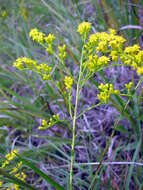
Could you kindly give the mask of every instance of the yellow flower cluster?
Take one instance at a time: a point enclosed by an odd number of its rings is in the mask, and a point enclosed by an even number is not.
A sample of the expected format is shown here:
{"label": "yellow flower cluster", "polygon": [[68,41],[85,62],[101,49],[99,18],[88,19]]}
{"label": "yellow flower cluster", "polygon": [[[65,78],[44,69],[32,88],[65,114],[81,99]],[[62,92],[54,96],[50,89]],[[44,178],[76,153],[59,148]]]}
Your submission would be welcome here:
{"label": "yellow flower cluster", "polygon": [[29,34],[29,36],[33,39],[31,40],[38,42],[36,43],[40,43],[43,44],[44,42],[44,40],[45,34],[41,32],[39,32],[37,28],[35,28],[31,30]]}
{"label": "yellow flower cluster", "polygon": [[73,79],[71,77],[65,76],[64,83],[66,87],[69,91],[71,91],[73,83]]}
{"label": "yellow flower cluster", "polygon": [[4,19],[8,14],[9,13],[5,10],[3,10],[1,14],[1,15]]}
{"label": "yellow flower cluster", "polygon": [[[19,179],[23,181],[25,181],[26,177],[26,174],[23,172],[21,172],[17,171],[21,168],[22,162],[19,162],[16,166],[11,169],[10,174],[13,175]],[[17,155],[19,151],[17,150],[12,150],[9,154],[5,155],[5,159],[7,159],[3,162],[2,163],[0,167],[0,168],[4,168],[8,165],[9,165],[11,160],[12,160],[16,157],[16,153]],[[16,190],[20,190],[19,185],[15,184],[10,184],[10,185],[7,189],[7,190],[11,190],[15,189]],[[0,181],[0,187],[2,187],[3,183],[3,181]]]}
{"label": "yellow flower cluster", "polygon": [[128,93],[129,95],[130,93],[130,91],[133,85],[133,83],[131,82],[127,83],[129,84],[125,84],[126,89],[127,87]]}
{"label": "yellow flower cluster", "polygon": [[118,62],[119,54],[120,53],[114,50],[112,50],[110,54],[110,55],[112,59],[112,61]]}
{"label": "yellow flower cluster", "polygon": [[[51,54],[52,54],[53,50],[53,46],[52,48],[53,42],[55,38],[53,34],[49,33],[47,37],[44,33],[38,31],[38,29],[36,28],[33,29],[32,28],[29,34],[29,36],[33,39],[31,40],[35,41],[40,44],[44,47],[45,47],[47,52]],[[46,44],[48,47],[45,46],[45,42]]]}
{"label": "yellow flower cluster", "polygon": [[99,57],[95,54],[94,56],[90,55],[88,57],[87,61],[83,63],[83,67],[87,67],[88,69],[91,73],[100,68],[104,66],[109,64],[110,58],[103,55],[104,56]]}
{"label": "yellow flower cluster", "polygon": [[143,50],[140,50],[140,46],[137,44],[134,45],[129,47],[126,47],[122,55],[121,56],[121,61],[125,63],[125,65],[130,66],[135,70],[135,69],[137,70],[137,74],[139,75],[143,74]]}
{"label": "yellow flower cluster", "polygon": [[97,53],[101,52],[102,53],[108,53],[112,51],[116,51],[120,53],[121,53],[123,49],[123,45],[126,40],[122,37],[115,34],[117,33],[112,29],[112,31],[110,28],[110,32],[112,33],[100,32],[98,32],[94,34],[91,34],[89,37],[89,38],[88,42],[86,46],[89,52],[90,49],[91,52],[95,50],[96,50]]}
{"label": "yellow flower cluster", "polygon": [[123,47],[123,45],[126,40],[122,37],[112,33],[100,32],[102,33],[96,32],[98,33],[93,34],[92,33],[89,37],[88,45],[92,47],[95,47],[97,52],[101,52],[104,53],[108,50],[109,52],[110,48],[112,50],[121,51]]}
{"label": "yellow flower cluster", "polygon": [[21,57],[23,58],[18,58],[13,64],[13,66],[20,70],[28,69],[32,70],[36,72],[41,76],[43,80],[50,80],[50,74],[52,70],[52,68],[45,64],[43,64],[37,65],[36,61],[33,60],[25,57]]}
{"label": "yellow flower cluster", "polygon": [[41,76],[43,80],[50,80],[51,78],[50,74],[52,70],[52,67],[50,67],[46,64],[41,64],[35,67],[36,70],[37,68],[37,70]]}
{"label": "yellow flower cluster", "polygon": [[78,31],[79,32],[81,36],[87,35],[89,32],[91,27],[91,23],[87,22],[81,22],[83,23],[79,24],[77,32]]}
{"label": "yellow flower cluster", "polygon": [[110,60],[109,58],[105,56],[102,56],[98,58],[97,62],[97,66],[105,65],[109,65],[108,64]]}
{"label": "yellow flower cluster", "polygon": [[66,45],[65,44],[62,46],[58,46],[59,52],[59,54],[58,54],[62,61],[63,60],[64,61],[67,55],[66,50],[65,52],[66,48]]}
{"label": "yellow flower cluster", "polygon": [[53,34],[49,34],[46,38],[45,36],[45,43],[46,41],[48,48],[47,46],[46,51],[50,54],[54,53],[53,52],[53,42],[55,38]]}
{"label": "yellow flower cluster", "polygon": [[95,53],[94,57],[93,55],[89,55],[88,58],[88,60],[84,62],[83,63],[83,67],[87,67],[90,72],[93,72],[95,69],[97,65],[98,57]]}
{"label": "yellow flower cluster", "polygon": [[[124,48],[124,44],[127,40],[121,36],[117,35],[115,30],[113,29],[109,29],[109,32],[99,32],[90,35],[87,42],[84,46],[84,61],[83,66],[85,67],[86,66],[90,72],[92,72],[101,67],[104,67],[104,65],[108,65],[110,62],[110,60],[117,62],[118,62],[119,58],[125,66],[131,66],[134,70],[136,69],[138,75],[143,74],[143,50],[140,50],[140,45],[136,44],[132,46]],[[90,28],[91,24],[86,22],[84,22],[80,24],[78,28],[78,33],[79,31],[81,35],[85,32],[90,30],[87,30]]]}
{"label": "yellow flower cluster", "polygon": [[99,32],[90,35],[88,40],[84,47],[85,47],[84,51],[84,55],[85,59],[83,66],[86,66],[90,72],[93,72],[97,70],[98,69],[102,68],[110,63],[111,57],[112,59],[112,61],[118,61],[118,57],[123,53],[123,46],[125,41],[126,41],[123,37],[116,35],[116,31],[112,29],[109,29],[110,33],[104,32]]}
{"label": "yellow flower cluster", "polygon": [[[20,172],[19,174],[18,170],[21,168],[22,162],[20,162],[11,170],[10,174],[13,175],[19,179],[23,181],[25,181],[26,177],[27,177],[25,173],[24,172]],[[15,190],[20,190],[19,185],[15,184],[10,184],[10,188],[6,189],[9,190],[11,190],[15,188]]]}
{"label": "yellow flower cluster", "polygon": [[37,65],[35,61],[29,58],[25,57],[22,57],[17,59],[16,60],[13,64],[13,66],[20,70],[24,70],[25,69],[25,65],[27,69],[32,69],[34,65],[34,67]]}
{"label": "yellow flower cluster", "polygon": [[97,95],[99,100],[104,103],[107,103],[112,93],[113,94],[120,94],[120,92],[119,91],[114,89],[112,84],[107,84],[109,83],[105,84],[101,83],[99,86],[100,92],[101,90],[100,94]]}
{"label": "yellow flower cluster", "polygon": [[132,81],[131,83],[130,81],[129,84],[125,84],[125,86],[127,89],[131,89],[131,88],[133,85]]}
{"label": "yellow flower cluster", "polygon": [[18,153],[18,150],[12,150],[10,153],[5,156],[6,160],[4,161],[0,167],[0,168],[4,168],[5,167],[9,164],[11,163],[9,162],[15,158],[17,153]]}
{"label": "yellow flower cluster", "polygon": [[48,46],[48,44],[52,44],[55,38],[53,34],[49,33],[49,35],[44,38],[44,39],[47,44]]}
{"label": "yellow flower cluster", "polygon": [[48,129],[48,128],[53,126],[54,125],[61,120],[60,119],[59,114],[58,113],[57,115],[53,115],[49,120],[49,122],[48,124],[46,120],[42,120],[42,126],[38,126],[40,127],[37,129],[41,130]]}

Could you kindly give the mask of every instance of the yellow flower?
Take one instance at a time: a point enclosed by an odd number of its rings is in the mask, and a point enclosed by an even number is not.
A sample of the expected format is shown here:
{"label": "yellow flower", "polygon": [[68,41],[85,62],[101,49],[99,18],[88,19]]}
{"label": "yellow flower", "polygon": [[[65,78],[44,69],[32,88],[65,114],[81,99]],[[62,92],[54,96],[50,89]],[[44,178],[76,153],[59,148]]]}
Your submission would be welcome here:
{"label": "yellow flower", "polygon": [[44,118],[42,121],[42,126],[39,126],[38,130],[39,128],[39,130],[48,128],[47,122]]}
{"label": "yellow flower", "polygon": [[38,43],[43,43],[44,41],[45,34],[41,32],[39,32],[37,28],[33,28],[35,29],[31,29],[30,34],[29,32],[29,36],[33,39],[32,40],[37,42]]}
{"label": "yellow flower", "polygon": [[99,42],[97,47],[96,50],[98,54],[100,52],[105,53],[107,50],[107,41],[101,41],[102,42]]}
{"label": "yellow flower", "polygon": [[47,76],[47,74],[43,74],[42,77],[43,80],[50,80],[51,78],[52,77],[48,74]]}
{"label": "yellow flower", "polygon": [[48,44],[52,44],[55,38],[55,36],[53,34],[49,33],[48,36],[44,37],[45,42]]}
{"label": "yellow flower", "polygon": [[41,130],[48,129],[48,128],[53,126],[54,125],[58,122],[60,121],[60,119],[59,114],[55,114],[57,115],[53,115],[49,120],[48,125],[46,120],[42,120],[42,126],[41,126],[37,129]]}
{"label": "yellow flower", "polygon": [[50,74],[52,70],[53,69],[46,64],[40,64],[40,66],[36,67],[39,72],[39,73],[42,77],[43,80],[50,80],[51,79],[51,75]]}
{"label": "yellow flower", "polygon": [[135,58],[138,64],[141,65],[143,62],[143,50],[140,50],[135,56]]}
{"label": "yellow flower", "polygon": [[85,67],[87,67],[90,72],[92,72],[96,69],[97,65],[98,56],[96,54],[93,56],[94,55],[89,55],[88,57],[88,61],[84,62],[83,65]]}
{"label": "yellow flower", "polygon": [[62,61],[63,60],[64,61],[67,55],[66,50],[65,52],[66,48],[66,45],[65,44],[62,46],[58,46],[59,52],[59,54],[58,54]]}
{"label": "yellow flower", "polygon": [[2,187],[3,182],[1,180],[0,183],[0,187]]}
{"label": "yellow flower", "polygon": [[20,58],[16,59],[16,60],[13,64],[13,66],[20,70],[23,70],[25,68],[24,63],[26,65],[28,69],[32,69],[33,65],[35,67],[36,66],[36,62],[33,60],[29,58],[24,57]]}
{"label": "yellow flower", "polygon": [[137,70],[137,74],[139,75],[143,74],[143,65],[142,67],[138,67]]}
{"label": "yellow flower", "polygon": [[13,160],[16,156],[16,155],[18,152],[18,150],[12,150],[11,152],[6,155],[5,156],[6,160],[2,163],[0,168],[2,168],[6,167],[6,165],[10,164],[10,160]]}
{"label": "yellow flower", "polygon": [[105,56],[102,56],[98,58],[97,64],[98,66],[103,65],[108,65],[108,64],[110,60],[110,58]]}
{"label": "yellow flower", "polygon": [[118,52],[113,50],[112,52],[111,50],[110,56],[112,57],[112,61],[116,61],[117,63],[118,59],[118,56],[119,58]]}
{"label": "yellow flower", "polygon": [[32,70],[36,72],[41,76],[43,80],[50,80],[51,76],[50,74],[52,70],[52,68],[46,64],[43,64],[37,65],[36,61],[33,60],[25,57],[21,57],[23,58],[18,58],[13,64],[13,66],[21,70],[28,69]]}
{"label": "yellow flower", "polygon": [[117,47],[118,43],[118,41],[114,39],[114,40],[109,41],[109,46],[110,46],[114,49]]}
{"label": "yellow flower", "polygon": [[96,45],[98,41],[98,38],[97,33],[95,34],[91,34],[89,37],[89,43]]}
{"label": "yellow flower", "polygon": [[[112,29],[109,29],[110,33],[104,32],[98,32],[94,34],[91,34],[89,37],[88,43],[86,44],[85,48],[89,51],[91,52],[96,50],[97,53],[101,53],[100,52],[104,54],[106,53],[110,53],[112,51],[116,52],[115,51],[119,54],[121,54],[123,51],[123,45],[126,40],[123,37],[116,35],[116,31]],[[112,58],[115,60],[117,60],[117,57]]]}
{"label": "yellow flower", "polygon": [[124,51],[125,55],[126,53],[130,55],[135,55],[139,52],[140,46],[137,44],[134,45],[129,47],[126,47]]}
{"label": "yellow flower", "polygon": [[65,76],[64,82],[66,87],[70,92],[73,84],[73,79],[71,77]]}
{"label": "yellow flower", "polygon": [[133,68],[133,70],[137,69],[138,67],[137,63],[134,61],[133,61],[131,65]]}
{"label": "yellow flower", "polygon": [[16,156],[16,154],[20,151],[16,150],[12,150],[10,153],[5,156],[6,159],[10,161],[11,160],[13,160]]}
{"label": "yellow flower", "polygon": [[50,73],[52,70],[53,69],[46,64],[40,64],[40,66],[41,70],[45,73]]}
{"label": "yellow flower", "polygon": [[133,84],[132,82],[129,82],[129,84],[125,84],[125,86],[127,89],[131,89],[131,88]]}
{"label": "yellow flower", "polygon": [[78,31],[82,37],[84,35],[86,34],[87,35],[88,34],[91,27],[91,23],[87,22],[83,22],[79,24],[77,32]]}
{"label": "yellow flower", "polygon": [[24,69],[22,60],[20,59],[22,58],[18,58],[13,64],[13,66],[19,69],[20,70]]}
{"label": "yellow flower", "polygon": [[52,44],[48,44],[48,48],[46,48],[46,50],[50,55],[53,54],[53,49]]}
{"label": "yellow flower", "polygon": [[99,86],[100,91],[101,90],[100,94],[97,94],[98,99],[102,102],[104,103],[108,103],[109,97],[110,99],[111,94],[120,94],[120,92],[119,91],[114,89],[112,84],[108,84],[108,83],[104,85],[102,82]]}
{"label": "yellow flower", "polygon": [[111,28],[108,29],[110,33],[111,34],[115,35],[117,33],[116,30],[115,30]]}
{"label": "yellow flower", "polygon": [[12,169],[10,172],[10,174],[12,174],[16,173],[21,166],[22,165],[22,161],[20,162],[13,168]]}
{"label": "yellow flower", "polygon": [[6,17],[8,14],[9,13],[5,10],[3,10],[1,14],[2,17]]}

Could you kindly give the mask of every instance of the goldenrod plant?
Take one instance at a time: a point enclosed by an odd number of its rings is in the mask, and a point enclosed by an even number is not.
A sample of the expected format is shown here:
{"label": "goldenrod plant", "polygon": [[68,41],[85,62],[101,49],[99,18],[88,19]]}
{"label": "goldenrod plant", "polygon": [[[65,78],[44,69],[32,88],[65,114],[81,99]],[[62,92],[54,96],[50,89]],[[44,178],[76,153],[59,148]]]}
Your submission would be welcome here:
{"label": "goldenrod plant", "polygon": [[[69,185],[69,189],[72,190],[74,189],[73,180],[74,174],[73,170],[75,161],[75,148],[77,128],[76,127],[77,119],[82,117],[85,112],[103,104],[111,102],[112,104],[112,97],[116,97],[121,98],[124,96],[128,98],[128,102],[126,104],[124,108],[125,109],[120,112],[124,113],[133,95],[131,90],[133,85],[132,81],[125,85],[127,91],[126,95],[118,90],[119,89],[114,88],[113,84],[109,83],[102,83],[98,85],[99,93],[95,95],[99,98],[99,103],[79,112],[78,108],[82,90],[88,80],[91,80],[94,74],[109,68],[116,66],[125,66],[129,67],[137,73],[140,78],[139,82],[134,89],[135,92],[142,82],[143,66],[143,51],[138,44],[131,46],[126,46],[126,39],[123,37],[118,35],[114,29],[110,29],[106,32],[99,32],[91,34],[91,23],[87,22],[83,22],[79,24],[77,31],[81,37],[81,43],[82,43],[80,59],[79,71],[77,76],[74,76],[66,64],[66,60],[68,59],[68,54],[66,50],[66,44],[55,44],[55,36],[50,33],[47,35],[41,32],[36,28],[32,29],[29,34],[30,38],[44,48],[48,55],[54,57],[58,63],[55,68],[45,63],[40,63],[36,61],[31,58],[23,57],[18,58],[13,64],[13,66],[20,70],[30,70],[37,73],[44,81],[52,83],[61,93],[68,97],[68,110],[70,117],[69,121],[69,125],[72,129],[71,159],[70,164]],[[41,126],[37,129],[42,130],[47,129],[58,123],[63,121],[58,114],[51,116],[48,122],[47,118],[42,119]],[[64,85],[66,90],[63,94],[63,90],[59,84],[59,81],[55,81],[54,73],[56,70],[59,71],[63,70],[64,78]],[[99,170],[98,169],[91,184],[91,189],[94,189],[95,179]],[[75,99],[73,99],[73,88],[77,89],[76,90],[74,95]],[[125,115],[130,119],[128,111]],[[107,147],[104,153],[103,157],[107,151]],[[113,137],[113,133],[111,137]]]}

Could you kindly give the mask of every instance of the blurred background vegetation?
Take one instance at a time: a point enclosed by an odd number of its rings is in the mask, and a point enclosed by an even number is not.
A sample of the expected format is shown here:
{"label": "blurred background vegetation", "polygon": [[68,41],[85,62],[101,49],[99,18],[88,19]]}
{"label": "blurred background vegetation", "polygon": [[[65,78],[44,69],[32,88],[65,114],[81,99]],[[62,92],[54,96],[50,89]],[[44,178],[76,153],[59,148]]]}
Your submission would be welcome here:
{"label": "blurred background vegetation", "polygon": [[[24,56],[52,65],[55,64],[53,58],[47,58],[47,54],[36,44],[31,41],[29,37],[29,31],[33,28],[37,28],[41,31],[47,34],[50,32],[54,34],[58,43],[66,43],[68,55],[68,64],[71,70],[77,69],[80,56],[81,46],[80,36],[76,33],[78,24],[84,21],[92,22],[92,32],[103,31],[107,31],[109,27],[116,29],[118,33],[126,38],[128,42],[127,45],[132,45],[136,43],[143,47],[143,0],[121,0],[117,1],[111,0],[31,0],[0,0],[0,151],[1,157],[12,148],[20,148],[22,155],[31,160],[43,169],[66,188],[66,182],[69,177],[68,168],[57,167],[70,163],[70,157],[71,131],[64,123],[45,132],[39,132],[38,129],[42,118],[49,118],[61,110],[61,114],[68,116],[66,112],[66,101],[61,101],[63,97],[51,84],[43,82],[37,75],[29,71],[17,71],[12,65],[16,58]],[[85,131],[82,127],[85,124],[81,123],[78,134],[81,141],[77,143],[77,148],[76,152],[77,158],[77,162],[85,162],[89,163],[99,161],[99,155],[105,147],[106,140],[108,140],[118,113],[114,119],[113,115],[114,109],[110,109],[105,105],[98,110],[94,110],[97,114],[102,113],[101,117],[106,113],[108,123],[100,125],[98,132],[99,122],[96,128],[92,126],[92,119],[86,120],[87,127]],[[99,174],[99,178],[97,182],[96,190],[101,189],[123,189],[129,183],[129,189],[142,189],[143,185],[142,181],[143,175],[141,166],[135,169],[125,166],[112,168],[105,166]],[[133,154],[138,144],[138,140],[129,122],[129,118],[124,115],[123,122],[120,126],[113,139],[116,141],[113,153],[110,158],[119,161],[142,161],[143,149],[140,148],[136,154]],[[86,167],[77,167],[74,172],[76,180],[75,189],[88,189],[93,176],[94,167],[90,165]],[[134,119],[133,115],[137,117],[136,125],[142,126],[143,119],[141,99],[134,98],[132,105],[130,105],[132,121]],[[117,86],[122,87],[122,83],[131,79],[137,82],[138,78],[135,74],[121,70],[124,74],[121,79],[116,70],[113,70],[110,77],[114,80],[118,79]],[[52,189],[51,186],[43,181],[41,182],[39,176],[33,173],[28,182],[35,185],[41,189]],[[86,103],[90,104],[90,96],[87,89],[89,88],[93,96],[94,92],[90,84],[88,84],[85,94],[86,101],[82,99],[82,104]],[[60,81],[61,87],[63,84],[62,77],[56,73],[56,80]],[[120,102],[116,108],[121,113],[123,102]],[[101,72],[99,80],[107,80]],[[139,92],[143,97],[143,88]],[[31,176],[31,171],[27,171],[27,175]],[[96,118],[96,120],[101,122],[102,118]],[[105,174],[107,169],[110,175]],[[128,178],[128,171],[131,173]],[[111,177],[116,173],[115,178]],[[93,120],[95,119],[92,111]]]}

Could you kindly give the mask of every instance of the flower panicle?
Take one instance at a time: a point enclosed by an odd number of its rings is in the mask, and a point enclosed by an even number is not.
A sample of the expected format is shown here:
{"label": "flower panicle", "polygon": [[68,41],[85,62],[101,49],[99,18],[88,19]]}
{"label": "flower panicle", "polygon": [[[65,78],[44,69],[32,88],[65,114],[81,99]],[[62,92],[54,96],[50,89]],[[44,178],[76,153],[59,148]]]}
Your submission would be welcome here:
{"label": "flower panicle", "polygon": [[31,31],[29,33],[29,37],[34,41],[40,44],[45,48],[46,48],[46,51],[50,54],[54,53],[53,52],[53,44],[55,37],[53,34],[49,33],[47,37],[46,34],[45,34],[41,32],[38,32],[40,31],[36,28],[33,29],[31,29]]}
{"label": "flower panicle", "polygon": [[58,54],[61,60],[64,61],[65,61],[66,57],[67,57],[66,46],[64,43],[63,46],[58,46],[59,54]]}
{"label": "flower panicle", "polygon": [[64,83],[66,88],[70,93],[72,88],[73,83],[73,79],[69,76],[65,76]]}
{"label": "flower panicle", "polygon": [[44,118],[42,121],[42,125],[38,127],[40,128],[37,129],[42,130],[47,129],[51,127],[60,121],[60,119],[59,114],[55,114],[57,115],[53,115],[49,120],[49,122],[47,122]]}
{"label": "flower panicle", "polygon": [[44,40],[45,34],[41,32],[39,32],[37,28],[34,28],[33,30],[32,28],[29,34],[29,38],[30,36],[32,40],[37,42],[38,43],[44,43]]}
{"label": "flower panicle", "polygon": [[16,59],[16,60],[13,64],[13,66],[20,70],[23,70],[27,69],[32,70],[39,74],[43,80],[51,80],[51,75],[52,67],[51,67],[44,63],[42,63],[39,65],[36,63],[37,62],[29,58],[23,57],[20,58]]}
{"label": "flower panicle", "polygon": [[91,28],[91,23],[87,22],[83,22],[78,25],[78,30],[77,30],[80,34],[81,36],[88,35],[89,32]]}
{"label": "flower panicle", "polygon": [[110,98],[111,94],[120,94],[119,90],[115,90],[112,84],[107,83],[105,84],[101,83],[99,86],[100,93],[98,94],[97,95],[99,100],[104,103],[108,103],[108,102]]}

